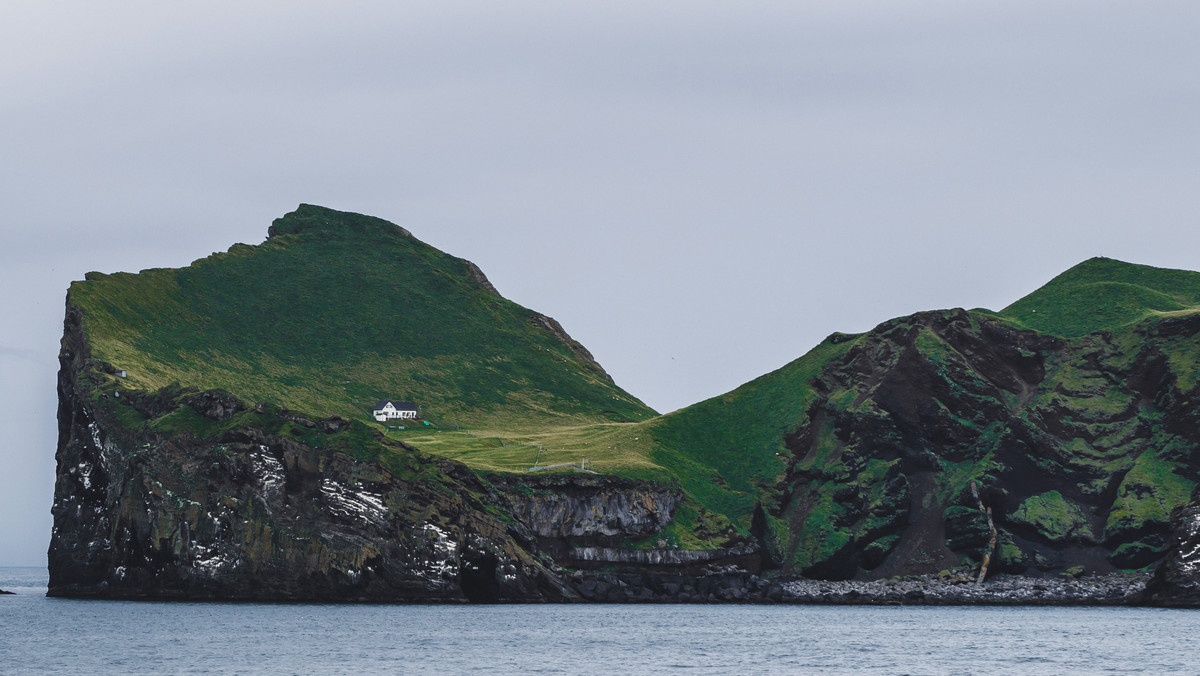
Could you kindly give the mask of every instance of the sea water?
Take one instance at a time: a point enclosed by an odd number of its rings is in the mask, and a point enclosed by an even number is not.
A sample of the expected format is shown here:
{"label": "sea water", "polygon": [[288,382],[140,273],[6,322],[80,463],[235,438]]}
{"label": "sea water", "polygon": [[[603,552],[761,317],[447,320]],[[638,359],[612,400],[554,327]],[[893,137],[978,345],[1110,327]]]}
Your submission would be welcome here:
{"label": "sea water", "polygon": [[490,606],[277,604],[87,601],[45,598],[46,572],[35,568],[0,568],[0,588],[18,593],[0,597],[0,673],[126,674],[131,673],[229,674],[514,673],[581,674],[614,673],[761,674],[791,673],[852,674],[1200,674],[1200,611],[1121,608],[879,607],[692,605],[494,605]]}

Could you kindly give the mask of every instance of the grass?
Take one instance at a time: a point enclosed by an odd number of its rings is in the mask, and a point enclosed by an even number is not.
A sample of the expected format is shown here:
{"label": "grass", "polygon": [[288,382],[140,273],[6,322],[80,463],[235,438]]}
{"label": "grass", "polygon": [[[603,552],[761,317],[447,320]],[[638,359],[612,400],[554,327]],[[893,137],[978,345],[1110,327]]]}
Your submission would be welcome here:
{"label": "grass", "polygon": [[[94,401],[110,421],[127,430],[212,439],[241,426],[294,437],[312,446],[342,451],[364,460],[378,460],[401,476],[439,480],[437,467],[419,460],[400,443],[465,463],[479,471],[523,472],[533,465],[586,462],[592,471],[673,481],[673,475],[650,459],[653,442],[641,424],[657,414],[613,383],[579,347],[545,327],[541,316],[488,290],[469,263],[425,245],[397,227],[379,219],[304,205],[272,224],[272,235],[257,247],[240,244],[184,267],[107,275],[92,273],[70,287],[69,300],[83,311],[83,325],[93,358],[127,372],[126,378],[95,373]],[[151,420],[128,404],[131,394],[165,392],[180,405],[195,391],[223,390],[252,407],[226,421],[209,420],[185,404]],[[382,397],[415,401],[437,429],[393,430],[370,419],[370,407]],[[338,416],[352,423],[341,431],[328,433],[284,419],[282,409],[311,420]]]}
{"label": "grass", "polygon": [[845,353],[854,343],[853,339],[840,342],[826,341],[802,357],[731,392],[644,423],[654,441],[648,457],[655,465],[671,469],[688,495],[709,509],[727,515],[745,529],[748,525],[754,506],[761,496],[761,487],[778,481],[786,466],[786,450],[783,445],[784,436],[804,422],[808,406],[818,398],[810,383],[828,363]]}
{"label": "grass", "polygon": [[1182,463],[1164,459],[1160,451],[1149,451],[1139,456],[1119,486],[1116,498],[1105,527],[1105,538],[1120,538],[1129,533],[1137,533],[1149,524],[1167,524],[1172,510],[1187,503],[1196,485],[1195,481],[1182,475],[1188,471]]}
{"label": "grass", "polygon": [[382,220],[304,205],[273,225],[276,234],[259,246],[238,245],[184,268],[101,275],[93,273],[70,288],[70,300],[84,311],[84,325],[94,356],[128,372],[124,387],[152,392],[175,383],[204,390],[221,388],[248,402],[266,401],[313,416],[361,419],[377,399],[392,397],[417,401],[428,414],[461,426],[595,423],[650,418],[655,412],[604,378],[596,367],[547,330],[534,325],[534,312],[486,291],[470,274],[467,263],[422,243]]}
{"label": "grass", "polygon": [[1077,337],[1102,330],[1110,330],[1129,325],[1160,313],[1191,312],[1200,305],[1200,273],[1131,264],[1106,258],[1093,258],[1078,265],[1058,276],[1042,287],[1005,308],[998,315],[1017,321],[1028,328],[1064,337]]}
{"label": "grass", "polygon": [[1071,538],[1079,538],[1089,542],[1093,537],[1081,508],[1077,505],[1067,501],[1059,491],[1053,490],[1026,499],[1010,517],[1011,521],[1033,527],[1044,537],[1052,541],[1065,541]]}
{"label": "grass", "polygon": [[[536,464],[540,466],[587,463],[587,469],[606,474],[662,479],[670,479],[666,469],[649,460],[653,443],[644,424],[603,423],[590,425],[516,428],[479,428],[467,432],[414,430],[410,432],[389,430],[387,436],[417,447],[427,452],[457,460],[481,470],[497,472],[525,472]],[[559,472],[572,471],[568,468],[557,468]]]}

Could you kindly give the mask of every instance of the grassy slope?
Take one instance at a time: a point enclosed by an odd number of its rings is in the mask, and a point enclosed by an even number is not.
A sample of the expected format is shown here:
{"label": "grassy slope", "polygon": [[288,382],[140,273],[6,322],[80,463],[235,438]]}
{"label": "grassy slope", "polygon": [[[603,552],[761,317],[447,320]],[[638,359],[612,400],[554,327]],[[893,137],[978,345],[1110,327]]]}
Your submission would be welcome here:
{"label": "grassy slope", "polygon": [[[799,359],[725,394],[644,423],[655,442],[650,457],[660,466],[670,468],[696,506],[718,516],[709,518],[715,526],[728,522],[742,532],[749,528],[754,506],[761,496],[761,488],[774,484],[787,469],[782,438],[801,422],[815,395],[810,383],[826,364],[845,353],[855,342],[847,336],[841,336],[846,342],[825,341]],[[688,532],[701,518],[690,519],[686,512],[673,528],[673,535],[686,541]],[[692,541],[693,546],[705,543]]]}
{"label": "grassy slope", "polygon": [[1130,325],[1157,314],[1192,311],[1200,305],[1200,273],[1178,270],[1162,269],[1104,258],[1093,258],[1073,267],[1037,290],[1002,310],[998,315],[1018,322],[1025,327],[1064,337],[1078,337],[1100,330],[1110,330]]}
{"label": "grassy slope", "polygon": [[314,417],[338,416],[366,422],[371,405],[380,398],[412,399],[421,405],[423,415],[442,426],[459,426],[468,431],[446,434],[445,454],[479,455],[498,434],[526,435],[558,426],[571,428],[650,418],[655,412],[604,378],[551,333],[532,324],[533,312],[485,290],[469,273],[467,263],[424,244],[383,220],[305,205],[273,224],[274,235],[259,246],[238,245],[183,268],[103,275],[93,273],[70,288],[70,300],[84,310],[84,325],[95,357],[129,372],[121,387],[152,392],[175,383],[204,390],[221,388],[248,402],[268,402]]}

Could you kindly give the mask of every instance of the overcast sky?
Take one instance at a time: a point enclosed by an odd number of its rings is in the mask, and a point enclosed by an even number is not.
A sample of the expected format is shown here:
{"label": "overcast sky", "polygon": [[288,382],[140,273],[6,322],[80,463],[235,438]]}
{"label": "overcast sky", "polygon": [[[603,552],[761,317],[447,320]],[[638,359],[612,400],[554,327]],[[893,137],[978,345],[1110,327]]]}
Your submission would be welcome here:
{"label": "overcast sky", "polygon": [[477,263],[506,297],[558,318],[627,389],[663,413],[721,393],[798,357],[833,331],[861,332],[890,317],[941,307],[1003,307],[1072,265],[1096,254],[1165,267],[1200,269],[1200,72],[1196,43],[1200,5],[1193,2],[893,2],[317,2],[70,2],[25,0],[0,6],[0,278],[4,320],[0,327],[0,565],[44,565],[54,471],[57,349],[66,287],[87,272],[181,266],[238,242],[261,243],[271,220],[305,202],[386,217],[434,246]]}

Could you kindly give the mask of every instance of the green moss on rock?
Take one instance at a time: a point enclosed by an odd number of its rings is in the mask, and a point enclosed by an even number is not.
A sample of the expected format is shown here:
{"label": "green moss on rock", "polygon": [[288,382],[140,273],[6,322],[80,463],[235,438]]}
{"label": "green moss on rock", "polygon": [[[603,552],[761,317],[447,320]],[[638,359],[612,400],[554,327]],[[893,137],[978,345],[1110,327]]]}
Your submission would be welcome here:
{"label": "green moss on rock", "polygon": [[1032,527],[1044,538],[1053,541],[1081,540],[1087,542],[1094,542],[1094,536],[1081,508],[1077,505],[1067,501],[1059,491],[1053,490],[1027,498],[1009,518],[1011,522]]}

